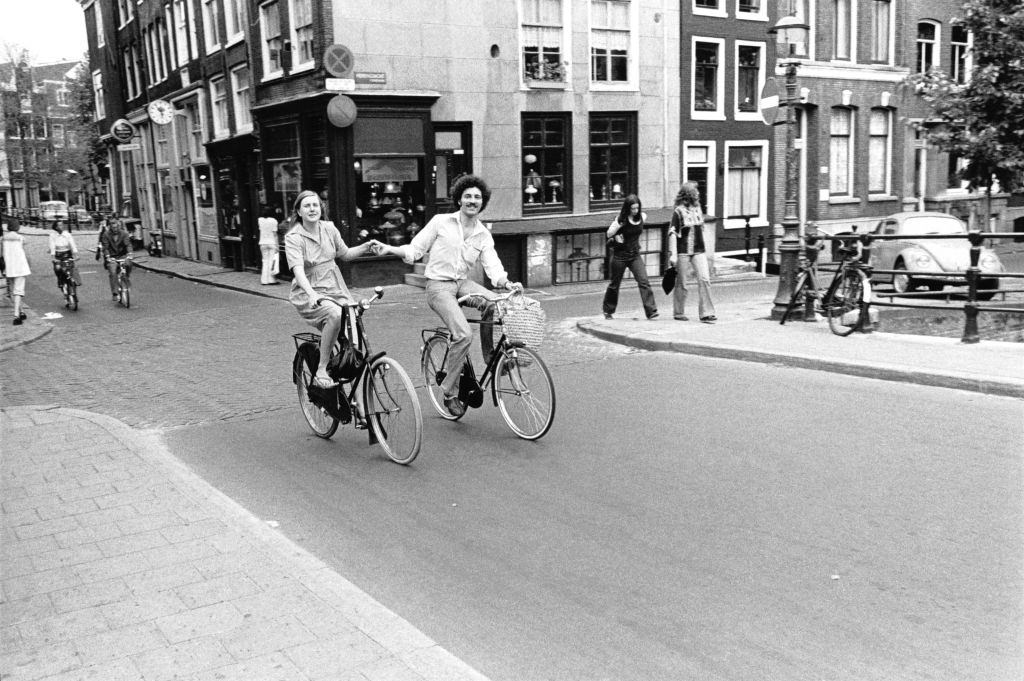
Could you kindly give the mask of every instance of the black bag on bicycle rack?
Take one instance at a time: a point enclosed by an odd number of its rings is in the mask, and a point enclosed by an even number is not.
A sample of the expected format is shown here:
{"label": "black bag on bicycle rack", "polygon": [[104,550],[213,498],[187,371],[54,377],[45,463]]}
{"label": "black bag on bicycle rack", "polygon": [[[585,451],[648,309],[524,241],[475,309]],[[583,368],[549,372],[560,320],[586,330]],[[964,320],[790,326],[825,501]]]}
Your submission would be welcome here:
{"label": "black bag on bicycle rack", "polygon": [[470,407],[477,408],[481,406],[483,402],[483,392],[481,387],[475,376],[471,361],[467,361],[464,366],[459,385],[459,400]]}
{"label": "black bag on bicycle rack", "polygon": [[343,381],[353,380],[359,376],[365,366],[366,360],[363,355],[347,337],[339,336],[338,341],[341,349],[330,361],[327,368],[328,374],[336,380]]}
{"label": "black bag on bicycle rack", "polygon": [[[341,386],[337,386],[327,389],[318,387],[311,382],[306,387],[310,402],[326,411],[333,417],[345,424],[349,423],[353,417]],[[299,352],[308,369],[310,377],[315,375],[319,361],[319,349],[314,343],[303,343],[299,348]]]}

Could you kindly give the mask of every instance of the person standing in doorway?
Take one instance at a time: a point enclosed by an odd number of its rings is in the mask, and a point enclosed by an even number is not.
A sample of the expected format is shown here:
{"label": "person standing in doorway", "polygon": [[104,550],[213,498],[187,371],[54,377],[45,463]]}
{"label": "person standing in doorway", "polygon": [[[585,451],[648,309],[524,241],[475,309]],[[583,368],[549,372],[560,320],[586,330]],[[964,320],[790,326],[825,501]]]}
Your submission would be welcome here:
{"label": "person standing in doorway", "polygon": [[21,325],[27,317],[22,308],[22,303],[25,292],[26,279],[31,273],[29,262],[24,247],[24,237],[19,233],[20,227],[17,221],[12,221],[2,238],[2,251],[6,276],[14,306],[13,325]]}
{"label": "person standing in doorway", "polygon": [[687,260],[692,265],[697,282],[699,298],[698,311],[700,321],[710,324],[716,323],[717,319],[710,293],[710,270],[705,247],[704,232],[705,217],[699,202],[700,194],[696,182],[689,181],[682,184],[676,197],[668,235],[670,260],[677,270],[677,281],[673,294],[673,316],[676,320],[687,321],[685,314],[685,305],[687,297],[685,264]]}
{"label": "person standing in doorway", "polygon": [[605,293],[602,307],[605,319],[612,319],[617,307],[620,284],[627,268],[632,272],[638,286],[646,317],[652,320],[658,317],[655,298],[647,277],[644,260],[640,253],[640,239],[644,229],[646,216],[642,211],[642,205],[637,195],[631,193],[625,199],[618,217],[612,222],[607,231],[607,236],[612,246],[611,279]]}
{"label": "person standing in doorway", "polygon": [[276,277],[279,271],[278,221],[273,217],[273,211],[267,206],[263,206],[258,222],[259,236],[259,245],[262,257],[261,284],[266,285],[280,284]]}

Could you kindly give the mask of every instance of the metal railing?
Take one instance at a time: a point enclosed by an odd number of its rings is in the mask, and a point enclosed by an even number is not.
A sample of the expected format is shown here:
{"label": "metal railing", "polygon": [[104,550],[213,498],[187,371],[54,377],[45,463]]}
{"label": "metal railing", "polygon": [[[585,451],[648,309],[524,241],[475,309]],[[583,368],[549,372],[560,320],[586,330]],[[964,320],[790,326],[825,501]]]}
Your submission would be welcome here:
{"label": "metal railing", "polygon": [[[1020,234],[1011,233],[970,231],[966,234],[953,234],[887,235],[870,233],[857,235],[852,234],[834,236],[806,235],[806,258],[813,265],[817,258],[817,241],[858,242],[861,248],[860,261],[866,265],[870,262],[872,242],[882,240],[906,240],[967,239],[970,244],[969,250],[970,266],[963,272],[890,270],[868,267],[869,276],[908,274],[940,281],[966,281],[966,299],[962,306],[957,306],[922,303],[894,302],[893,298],[933,298],[940,294],[934,291],[914,292],[881,292],[873,288],[870,306],[945,311],[962,309],[966,318],[961,339],[962,343],[978,343],[980,339],[978,327],[978,314],[984,312],[989,313],[1024,314],[1024,304],[1020,307],[979,304],[979,285],[982,280],[1004,280],[1024,279],[1024,273],[1008,272],[982,272],[979,263],[984,242],[988,239],[1016,239]],[[1006,294],[1024,293],[1024,288],[1000,288],[994,289],[982,289],[986,302],[997,293],[1005,304]],[[878,300],[879,297],[890,298],[888,302]],[[825,271],[836,271],[827,267]]]}

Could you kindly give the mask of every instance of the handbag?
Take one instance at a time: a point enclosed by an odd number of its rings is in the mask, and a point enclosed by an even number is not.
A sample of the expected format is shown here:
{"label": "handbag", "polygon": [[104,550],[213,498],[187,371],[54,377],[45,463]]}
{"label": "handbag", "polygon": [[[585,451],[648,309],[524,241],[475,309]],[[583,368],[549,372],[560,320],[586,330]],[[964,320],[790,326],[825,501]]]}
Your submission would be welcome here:
{"label": "handbag", "polygon": [[661,285],[665,294],[670,294],[676,285],[677,275],[677,270],[674,265],[666,270],[663,276]]}

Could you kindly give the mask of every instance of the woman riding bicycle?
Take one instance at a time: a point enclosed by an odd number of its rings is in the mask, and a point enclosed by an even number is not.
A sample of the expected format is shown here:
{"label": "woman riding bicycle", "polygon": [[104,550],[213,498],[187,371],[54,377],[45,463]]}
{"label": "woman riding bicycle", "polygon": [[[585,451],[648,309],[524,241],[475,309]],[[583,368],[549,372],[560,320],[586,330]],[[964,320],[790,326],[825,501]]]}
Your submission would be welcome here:
{"label": "woman riding bicycle", "polygon": [[320,331],[319,363],[314,378],[315,386],[326,389],[334,387],[336,383],[327,373],[328,361],[344,322],[343,305],[355,304],[336,261],[340,259],[346,261],[372,253],[375,242],[369,241],[356,247],[349,248],[332,222],[321,220],[323,208],[319,196],[310,189],[300,192],[294,203],[290,228],[284,238],[286,259],[293,276],[289,299],[303,318]]}
{"label": "woman riding bicycle", "polygon": [[[490,321],[494,315],[494,295],[483,286],[467,277],[478,261],[495,287],[521,291],[522,285],[510,281],[495,250],[493,236],[477,217],[488,205],[491,193],[486,183],[476,175],[463,175],[454,182],[451,195],[457,211],[449,214],[438,214],[413,238],[410,244],[402,246],[379,245],[376,249],[377,254],[392,254],[402,257],[409,265],[429,253],[425,274],[427,279],[426,294],[428,306],[440,317],[451,333],[451,344],[446,367],[462,367],[469,350],[472,339],[472,329],[458,302],[459,297],[472,296],[464,305],[481,310],[483,321]],[[465,413],[465,407],[457,397],[461,371],[448,371],[442,383],[445,407],[456,417]],[[481,348],[486,362],[493,351],[493,326],[481,323]]]}
{"label": "woman riding bicycle", "polygon": [[69,276],[76,286],[81,286],[82,282],[75,263],[78,258],[78,248],[70,233],[65,231],[62,220],[55,220],[52,225],[53,232],[49,236],[49,252],[53,261],[54,272],[57,278],[58,288],[63,288],[64,277]]}

